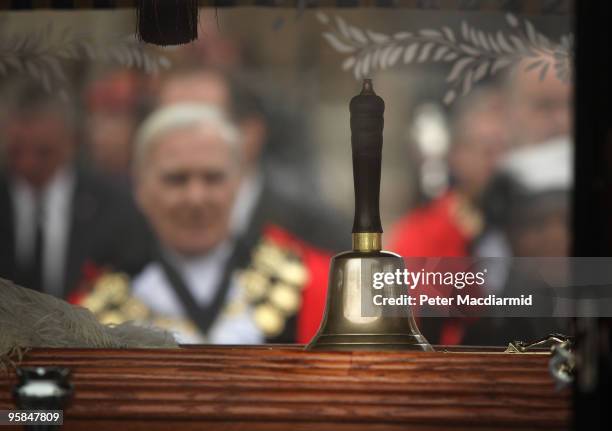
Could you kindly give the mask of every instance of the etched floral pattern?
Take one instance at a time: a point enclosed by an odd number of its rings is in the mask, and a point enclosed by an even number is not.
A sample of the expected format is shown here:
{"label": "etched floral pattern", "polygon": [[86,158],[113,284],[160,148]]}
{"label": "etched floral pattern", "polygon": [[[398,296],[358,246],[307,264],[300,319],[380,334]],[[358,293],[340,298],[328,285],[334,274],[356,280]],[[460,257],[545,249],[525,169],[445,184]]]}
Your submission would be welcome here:
{"label": "etched floral pattern", "polygon": [[43,89],[50,93],[57,93],[64,101],[69,98],[67,88],[72,84],[66,70],[70,62],[85,61],[110,63],[129,68],[137,68],[149,74],[154,74],[171,66],[170,60],[165,56],[152,53],[147,50],[144,43],[138,41],[135,35],[124,36],[111,40],[96,40],[86,34],[76,32],[69,28],[59,28],[50,21],[46,26],[35,32],[27,32],[7,35],[0,19],[0,76],[7,76],[12,73],[23,74],[40,83]]}
{"label": "etched floral pattern", "polygon": [[[381,33],[351,25],[339,16],[331,17],[320,11],[317,15],[318,21],[330,28],[321,35],[332,48],[346,56],[342,63],[342,69],[347,71],[351,70],[356,79],[361,79],[373,71],[387,69],[402,64],[437,62],[448,63],[449,69],[446,79],[449,87],[443,99],[445,104],[451,104],[458,96],[467,94],[473,86],[487,76],[492,75],[505,68],[511,67],[523,59],[527,59],[526,71],[536,71],[542,80],[552,67],[557,77],[566,82],[570,80],[573,45],[573,34],[563,35],[556,44],[537,30],[529,20],[521,19],[510,13],[506,14],[506,21],[512,31],[506,32],[499,30],[495,33],[482,31],[463,20],[458,30],[445,26],[434,29],[424,29],[414,32],[399,32],[392,34]],[[547,58],[554,58],[553,63]]]}

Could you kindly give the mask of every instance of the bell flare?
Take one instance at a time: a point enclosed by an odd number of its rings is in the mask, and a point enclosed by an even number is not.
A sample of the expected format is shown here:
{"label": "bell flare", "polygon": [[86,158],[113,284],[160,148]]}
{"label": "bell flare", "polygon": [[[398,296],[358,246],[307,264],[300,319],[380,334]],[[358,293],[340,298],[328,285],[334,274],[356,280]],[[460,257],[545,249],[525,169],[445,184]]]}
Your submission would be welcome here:
{"label": "bell flare", "polygon": [[[403,259],[395,253],[375,250],[367,253],[354,251],[342,253],[334,257],[331,263],[326,308],[319,331],[306,347],[307,350],[347,351],[358,350],[378,351],[383,350],[400,350],[433,351],[432,347],[420,332],[408,305],[395,308],[389,311],[381,307],[374,306],[373,297],[381,292],[373,287],[374,273],[404,271],[405,265]],[[406,286],[385,286],[383,292],[399,296]]]}

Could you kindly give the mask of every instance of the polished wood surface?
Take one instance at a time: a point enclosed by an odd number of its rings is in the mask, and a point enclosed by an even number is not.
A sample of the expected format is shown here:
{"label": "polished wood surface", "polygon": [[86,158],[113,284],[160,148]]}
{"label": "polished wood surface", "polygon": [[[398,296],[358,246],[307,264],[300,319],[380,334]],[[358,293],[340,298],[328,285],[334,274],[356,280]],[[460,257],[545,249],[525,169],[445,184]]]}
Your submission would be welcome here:
{"label": "polished wood surface", "polygon": [[[169,350],[97,350],[63,349],[34,350],[28,353],[20,366],[63,366],[72,368],[75,398],[65,412],[65,429],[166,430],[243,430],[393,430],[488,429],[505,430],[528,429],[569,429],[570,411],[568,391],[557,391],[548,371],[549,354],[504,354],[494,349],[438,349],[435,353],[352,352],[334,353],[306,352],[295,346],[222,347],[200,346]],[[9,390],[15,382],[14,372],[0,374],[0,409],[15,408]]]}

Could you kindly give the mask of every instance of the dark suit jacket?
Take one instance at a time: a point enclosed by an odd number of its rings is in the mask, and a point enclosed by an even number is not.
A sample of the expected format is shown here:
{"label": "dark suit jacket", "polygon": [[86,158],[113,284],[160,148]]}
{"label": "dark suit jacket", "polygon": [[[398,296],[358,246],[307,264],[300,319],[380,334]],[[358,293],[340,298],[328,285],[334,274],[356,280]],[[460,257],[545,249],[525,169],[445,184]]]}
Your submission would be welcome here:
{"label": "dark suit jacket", "polygon": [[[83,170],[76,170],[76,184],[71,208],[72,215],[65,266],[64,296],[68,295],[81,278],[84,264],[89,261],[97,265],[108,265],[114,269],[134,273],[138,272],[147,261],[151,242],[151,235],[144,219],[136,208],[128,190],[120,188],[101,177]],[[15,246],[13,212],[13,206],[7,177],[1,176],[0,181],[0,277],[14,280],[18,273],[15,256]]]}
{"label": "dark suit jacket", "polygon": [[334,253],[351,249],[351,239],[352,221],[346,220],[328,207],[320,206],[315,207],[294,197],[281,192],[267,177],[253,216],[254,219],[265,225],[270,223],[280,226],[311,245]]}

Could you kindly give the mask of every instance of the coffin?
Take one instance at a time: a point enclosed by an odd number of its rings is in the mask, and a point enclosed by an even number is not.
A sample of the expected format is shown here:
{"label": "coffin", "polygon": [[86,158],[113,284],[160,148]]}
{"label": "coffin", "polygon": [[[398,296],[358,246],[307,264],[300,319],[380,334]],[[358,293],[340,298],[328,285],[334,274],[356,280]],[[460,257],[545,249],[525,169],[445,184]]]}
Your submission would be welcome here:
{"label": "coffin", "polygon": [[[62,366],[71,368],[75,393],[72,402],[64,411],[64,429],[69,430],[280,430],[463,430],[486,429],[507,430],[534,429],[561,430],[570,428],[570,390],[557,390],[548,370],[549,353],[545,352],[526,354],[504,354],[501,350],[466,348],[450,350],[438,347],[436,352],[370,353],[363,352],[321,353],[305,352],[298,346],[217,347],[198,346],[171,350],[94,350],[54,349],[29,351],[20,366]],[[15,409],[10,391],[16,380],[14,372],[0,374],[0,409]]]}

